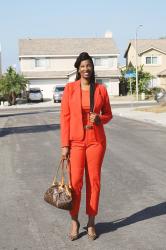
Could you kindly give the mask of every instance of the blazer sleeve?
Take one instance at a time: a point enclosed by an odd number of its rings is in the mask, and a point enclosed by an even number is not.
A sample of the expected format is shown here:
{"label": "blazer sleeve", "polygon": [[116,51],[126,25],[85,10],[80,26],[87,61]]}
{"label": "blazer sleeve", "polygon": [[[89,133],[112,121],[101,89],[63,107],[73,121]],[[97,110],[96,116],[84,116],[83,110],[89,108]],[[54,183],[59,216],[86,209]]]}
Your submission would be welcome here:
{"label": "blazer sleeve", "polygon": [[103,85],[103,90],[102,88],[103,92],[104,102],[101,112],[100,117],[100,121],[101,119],[102,124],[105,124],[109,122],[113,117],[111,107],[109,97],[106,89]]}
{"label": "blazer sleeve", "polygon": [[61,109],[60,118],[61,134],[61,145],[62,147],[69,146],[70,132],[70,114],[69,97],[69,84],[67,84],[64,90],[61,103]]}

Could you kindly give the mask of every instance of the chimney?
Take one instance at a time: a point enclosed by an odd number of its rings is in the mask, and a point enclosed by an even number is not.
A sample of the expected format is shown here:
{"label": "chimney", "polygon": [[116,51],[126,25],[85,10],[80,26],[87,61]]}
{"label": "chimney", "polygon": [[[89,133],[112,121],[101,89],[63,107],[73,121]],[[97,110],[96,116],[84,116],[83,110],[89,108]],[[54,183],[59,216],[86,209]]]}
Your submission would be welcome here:
{"label": "chimney", "polygon": [[105,38],[112,38],[112,32],[108,31],[106,31],[105,34]]}

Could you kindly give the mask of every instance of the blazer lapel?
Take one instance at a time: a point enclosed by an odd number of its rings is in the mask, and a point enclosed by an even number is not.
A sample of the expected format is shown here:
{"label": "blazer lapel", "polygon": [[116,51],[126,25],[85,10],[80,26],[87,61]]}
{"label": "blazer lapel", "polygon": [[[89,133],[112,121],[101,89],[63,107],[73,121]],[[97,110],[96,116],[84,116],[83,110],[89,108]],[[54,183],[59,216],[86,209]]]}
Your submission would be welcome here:
{"label": "blazer lapel", "polygon": [[81,115],[82,114],[81,101],[81,91],[80,80],[79,80],[75,82],[75,86],[73,96],[72,100],[73,98],[73,106],[74,104],[73,110],[79,114]]}

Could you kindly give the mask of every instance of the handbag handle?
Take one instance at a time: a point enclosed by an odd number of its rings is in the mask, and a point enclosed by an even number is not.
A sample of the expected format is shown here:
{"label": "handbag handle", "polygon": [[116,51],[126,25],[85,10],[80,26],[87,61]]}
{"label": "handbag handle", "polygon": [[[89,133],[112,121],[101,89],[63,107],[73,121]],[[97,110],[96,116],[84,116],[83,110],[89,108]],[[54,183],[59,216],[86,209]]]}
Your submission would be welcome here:
{"label": "handbag handle", "polygon": [[[55,177],[54,177],[52,185],[55,185],[59,171],[60,167],[61,169],[61,184],[63,187],[64,183],[64,167],[66,168],[67,174],[68,183],[69,187],[71,187],[71,183],[70,172],[70,162],[69,158],[65,159],[62,158],[60,161],[59,165],[58,165]],[[66,160],[66,166],[63,165],[65,165],[64,163]]]}

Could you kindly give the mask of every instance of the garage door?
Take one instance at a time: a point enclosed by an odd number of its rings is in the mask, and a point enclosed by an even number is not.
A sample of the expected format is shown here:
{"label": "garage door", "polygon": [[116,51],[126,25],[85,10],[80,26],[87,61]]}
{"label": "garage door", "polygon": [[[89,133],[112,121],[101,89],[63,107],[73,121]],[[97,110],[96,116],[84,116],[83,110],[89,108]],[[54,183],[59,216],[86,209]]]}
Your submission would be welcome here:
{"label": "garage door", "polygon": [[28,81],[30,82],[29,88],[40,88],[42,91],[44,99],[52,99],[53,97],[53,88],[54,88],[56,84],[63,84],[65,85],[67,81],[66,79],[54,79],[56,80],[52,79],[51,80],[49,79],[42,80],[36,79],[38,80],[32,80]]}

